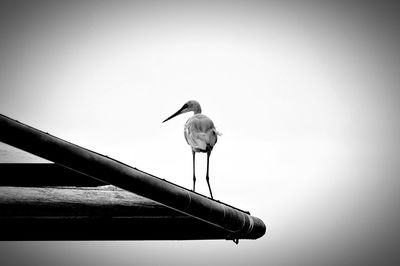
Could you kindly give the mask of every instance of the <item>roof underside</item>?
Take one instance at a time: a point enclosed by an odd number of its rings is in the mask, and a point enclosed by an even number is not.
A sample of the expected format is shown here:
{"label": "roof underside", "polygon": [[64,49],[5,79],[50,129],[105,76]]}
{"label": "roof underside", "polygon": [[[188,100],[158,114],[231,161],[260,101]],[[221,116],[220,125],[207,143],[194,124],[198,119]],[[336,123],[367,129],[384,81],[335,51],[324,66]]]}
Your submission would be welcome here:
{"label": "roof underside", "polygon": [[7,228],[0,235],[0,240],[145,240],[186,240],[209,239],[228,239],[227,231],[166,207],[158,203],[111,185],[107,185],[94,179],[54,164],[0,164],[0,172],[3,173],[0,182],[0,228]]}

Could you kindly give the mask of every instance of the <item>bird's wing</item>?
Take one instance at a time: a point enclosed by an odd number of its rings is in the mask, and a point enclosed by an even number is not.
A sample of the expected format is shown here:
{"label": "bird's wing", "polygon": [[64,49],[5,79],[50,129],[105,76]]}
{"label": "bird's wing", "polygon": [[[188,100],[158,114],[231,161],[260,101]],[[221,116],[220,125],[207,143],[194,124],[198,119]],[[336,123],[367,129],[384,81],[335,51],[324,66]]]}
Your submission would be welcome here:
{"label": "bird's wing", "polygon": [[187,142],[194,150],[203,151],[211,150],[217,141],[217,135],[220,132],[217,132],[211,119],[201,114],[197,114],[189,119],[185,125],[185,138]]}

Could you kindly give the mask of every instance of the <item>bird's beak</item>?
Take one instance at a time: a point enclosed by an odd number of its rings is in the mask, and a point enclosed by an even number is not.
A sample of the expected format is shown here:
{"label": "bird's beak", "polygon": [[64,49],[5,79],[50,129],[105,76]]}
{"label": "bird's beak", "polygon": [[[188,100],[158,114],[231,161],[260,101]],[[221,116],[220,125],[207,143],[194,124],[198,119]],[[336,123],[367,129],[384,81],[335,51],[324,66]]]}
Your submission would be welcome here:
{"label": "bird's beak", "polygon": [[167,121],[180,114],[184,113],[184,112],[187,107],[186,103],[184,106],[175,113],[166,119],[161,123],[163,123]]}

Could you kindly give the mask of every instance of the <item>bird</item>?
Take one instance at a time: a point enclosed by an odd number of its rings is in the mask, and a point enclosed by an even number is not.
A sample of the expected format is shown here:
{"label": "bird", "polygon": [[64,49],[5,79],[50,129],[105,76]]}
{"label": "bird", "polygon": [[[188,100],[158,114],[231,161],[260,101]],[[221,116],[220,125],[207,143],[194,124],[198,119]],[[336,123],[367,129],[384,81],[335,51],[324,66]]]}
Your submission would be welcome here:
{"label": "bird", "polygon": [[201,105],[195,100],[190,100],[183,105],[179,110],[167,118],[161,123],[163,123],[178,115],[189,112],[193,111],[194,114],[187,121],[184,126],[184,136],[187,144],[191,146],[192,153],[193,159],[193,191],[195,191],[196,180],[195,169],[195,153],[207,153],[207,164],[206,179],[211,197],[213,200],[213,196],[210,184],[209,177],[209,159],[212,151],[214,147],[217,142],[218,136],[223,135],[217,131],[212,120],[202,113]]}

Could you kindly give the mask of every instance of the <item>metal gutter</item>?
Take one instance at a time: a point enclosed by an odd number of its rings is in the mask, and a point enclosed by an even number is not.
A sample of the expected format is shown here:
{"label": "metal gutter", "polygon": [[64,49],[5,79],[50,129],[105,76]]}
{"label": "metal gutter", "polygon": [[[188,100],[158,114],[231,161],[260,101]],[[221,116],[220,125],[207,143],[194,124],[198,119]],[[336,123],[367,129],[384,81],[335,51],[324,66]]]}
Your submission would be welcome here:
{"label": "metal gutter", "polygon": [[262,220],[234,207],[211,199],[187,189],[144,172],[101,154],[89,150],[51,135],[0,114],[0,141],[33,154],[94,178],[121,188],[157,202],[165,206],[226,230],[226,239],[257,239],[265,234],[266,229]]}

